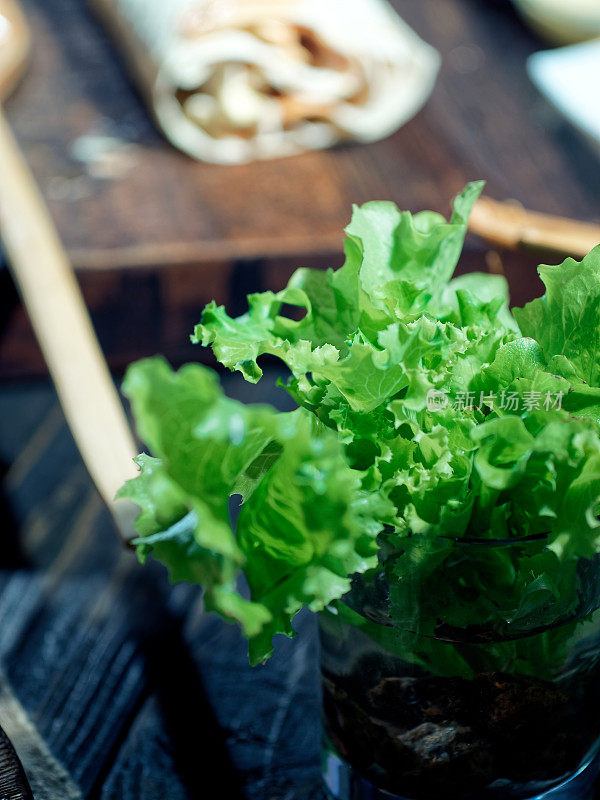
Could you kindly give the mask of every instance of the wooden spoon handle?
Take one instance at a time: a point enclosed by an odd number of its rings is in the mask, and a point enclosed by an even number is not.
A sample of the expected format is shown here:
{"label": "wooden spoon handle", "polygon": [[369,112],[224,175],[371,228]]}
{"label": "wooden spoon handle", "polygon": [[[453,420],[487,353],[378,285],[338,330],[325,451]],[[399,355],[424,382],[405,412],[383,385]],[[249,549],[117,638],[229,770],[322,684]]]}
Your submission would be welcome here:
{"label": "wooden spoon handle", "polygon": [[522,249],[544,251],[557,254],[582,258],[594,247],[600,243],[600,226],[529,211],[519,206],[505,202],[499,202],[483,197],[477,201],[470,216],[469,225],[470,230],[495,245],[511,249]]}
{"label": "wooden spoon handle", "polygon": [[0,233],[10,265],[52,377],[68,423],[87,468],[103,499],[111,511],[123,536],[130,539],[133,532],[132,523],[136,508],[128,501],[114,501],[115,494],[123,481],[134,476],[137,471],[132,461],[137,451],[124,411],[96,337],[80,289],[46,206],[0,108]]}

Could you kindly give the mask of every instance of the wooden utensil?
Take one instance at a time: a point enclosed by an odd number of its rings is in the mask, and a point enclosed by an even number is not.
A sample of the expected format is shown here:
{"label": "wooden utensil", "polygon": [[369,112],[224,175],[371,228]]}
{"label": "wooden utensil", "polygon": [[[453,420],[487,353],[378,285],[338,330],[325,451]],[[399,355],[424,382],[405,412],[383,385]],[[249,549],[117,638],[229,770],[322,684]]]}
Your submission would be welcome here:
{"label": "wooden utensil", "polygon": [[469,220],[469,230],[502,248],[542,251],[556,255],[582,258],[600,242],[600,226],[525,210],[522,206],[507,202],[498,202],[483,196],[475,204]]}
{"label": "wooden utensil", "polygon": [[[135,506],[128,501],[114,501],[115,493],[125,480],[135,476],[136,470],[132,460],[137,451],[124,411],[96,337],[78,284],[47,208],[7,123],[0,105],[0,235],[11,268],[52,377],[68,423],[90,475],[113,516],[121,535],[127,540],[132,537]],[[29,31],[24,16],[15,0],[0,0],[0,103],[4,100],[24,70],[30,47]]]}

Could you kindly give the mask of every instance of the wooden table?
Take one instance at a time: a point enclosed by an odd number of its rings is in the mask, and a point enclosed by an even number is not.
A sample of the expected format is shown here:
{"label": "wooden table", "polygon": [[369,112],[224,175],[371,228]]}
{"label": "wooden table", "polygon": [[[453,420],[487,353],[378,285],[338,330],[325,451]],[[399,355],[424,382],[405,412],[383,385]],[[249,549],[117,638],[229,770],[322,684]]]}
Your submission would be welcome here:
{"label": "wooden table", "polygon": [[[397,0],[396,5],[416,30],[444,54],[444,68],[431,102],[419,116],[386,142],[247,167],[221,168],[192,163],[162,142],[121,71],[110,46],[78,0],[27,0],[37,40],[31,72],[8,110],[76,266],[104,346],[117,368],[133,357],[161,350],[176,360],[189,356],[185,340],[205,301],[214,295],[241,310],[245,291],[282,286],[294,264],[340,263],[341,232],[353,202],[389,197],[405,207],[447,210],[449,198],[469,179],[485,177],[492,197],[514,197],[536,209],[591,219],[600,219],[600,164],[538,96],[525,75],[524,58],[541,45],[519,23],[507,3],[478,0]],[[320,800],[318,713],[314,628],[310,617],[301,619],[302,639],[282,643],[268,667],[250,670],[238,631],[203,613],[199,592],[185,587],[169,588],[162,568],[143,569],[122,549],[77,454],[51,389],[44,382],[0,383],[0,467],[5,474],[0,515],[3,531],[0,566],[0,658],[17,694],[54,754],[62,761],[89,800],[187,800],[218,795],[207,783],[216,780],[220,797],[264,800]],[[6,271],[0,273],[0,374],[13,376],[43,369]],[[79,136],[104,130],[136,144],[137,167],[114,181],[92,178],[69,153]],[[504,268],[518,304],[539,292],[532,258],[503,253]],[[227,377],[227,390],[248,399],[273,400],[262,384],[254,388]],[[486,265],[486,246],[470,239],[462,268]]]}
{"label": "wooden table", "polygon": [[[431,101],[413,121],[383,142],[238,167],[224,167],[195,163],[169,146],[157,133],[110,44],[81,0],[24,0],[34,30],[35,46],[29,73],[7,110],[78,271],[106,353],[118,369],[135,357],[160,350],[176,360],[198,356],[187,346],[187,336],[203,305],[213,297],[242,308],[245,292],[265,286],[281,288],[296,265],[336,265],[340,260],[343,227],[349,219],[352,203],[391,198],[404,208],[448,211],[450,199],[469,179],[486,178],[488,194],[500,199],[512,197],[535,209],[588,219],[600,219],[600,163],[542,100],[525,75],[525,58],[541,44],[520,24],[507,0],[394,0],[399,11],[424,39],[436,46],[443,56],[443,69]],[[0,375],[16,375],[44,369],[7,277],[0,277],[5,334],[0,344]],[[94,165],[84,165],[74,157],[82,136],[111,135],[132,145],[122,173],[111,179],[93,177]],[[539,291],[531,272],[534,260],[508,257],[505,262],[517,302]],[[485,266],[485,250],[481,242],[471,242],[464,264]]]}

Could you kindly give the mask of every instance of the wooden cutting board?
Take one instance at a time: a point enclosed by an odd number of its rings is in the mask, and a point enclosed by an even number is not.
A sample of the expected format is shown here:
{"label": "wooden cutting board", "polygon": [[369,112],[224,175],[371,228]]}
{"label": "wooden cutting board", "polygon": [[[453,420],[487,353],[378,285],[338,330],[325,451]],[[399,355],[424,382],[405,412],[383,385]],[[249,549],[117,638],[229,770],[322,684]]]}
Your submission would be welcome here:
{"label": "wooden cutting board", "polygon": [[[396,7],[421,36],[441,50],[445,64],[433,100],[417,118],[384,142],[245,166],[225,167],[196,163],[171,148],[158,133],[128,79],[116,52],[81,0],[25,0],[36,44],[29,74],[7,109],[77,268],[101,269],[227,261],[244,258],[338,254],[352,202],[391,198],[407,208],[431,207],[447,211],[449,197],[468,179],[487,177],[491,194],[516,197],[533,208],[582,216],[600,214],[599,195],[591,199],[566,153],[544,131],[535,91],[525,76],[524,59],[535,43],[514,17],[490,4],[437,0],[426,3],[397,0]],[[116,137],[120,146],[108,167],[93,155],[104,137]],[[97,177],[108,169],[112,176]]]}

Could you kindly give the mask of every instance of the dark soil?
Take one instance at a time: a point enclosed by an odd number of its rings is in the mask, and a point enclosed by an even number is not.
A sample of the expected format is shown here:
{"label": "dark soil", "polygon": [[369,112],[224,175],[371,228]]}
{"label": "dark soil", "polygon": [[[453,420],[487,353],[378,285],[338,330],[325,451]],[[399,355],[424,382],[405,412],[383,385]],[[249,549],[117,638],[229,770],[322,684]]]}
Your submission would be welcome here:
{"label": "dark soil", "polygon": [[555,785],[577,769],[598,732],[593,731],[591,705],[597,714],[597,704],[593,701],[584,708],[576,698],[569,697],[552,684],[524,676],[487,672],[471,680],[459,678],[377,676],[370,687],[358,686],[355,680],[324,677],[324,709],[327,734],[341,756],[377,785],[391,792],[420,800],[482,798],[481,789],[487,789],[485,796],[507,800],[533,794],[526,784]]}

